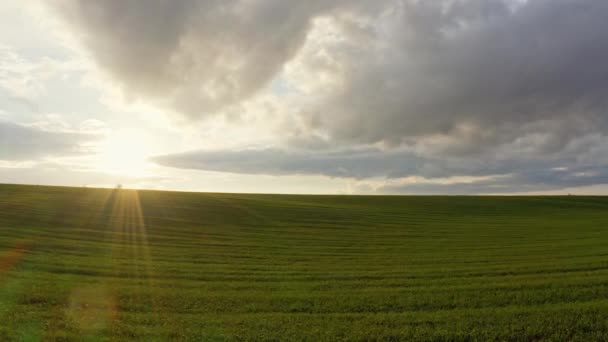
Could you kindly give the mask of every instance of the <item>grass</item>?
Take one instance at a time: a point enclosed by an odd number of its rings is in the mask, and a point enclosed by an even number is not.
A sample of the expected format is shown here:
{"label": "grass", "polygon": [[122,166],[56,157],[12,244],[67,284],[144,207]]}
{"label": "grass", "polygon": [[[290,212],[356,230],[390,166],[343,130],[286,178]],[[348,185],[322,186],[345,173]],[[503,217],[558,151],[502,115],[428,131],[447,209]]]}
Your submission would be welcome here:
{"label": "grass", "polygon": [[0,340],[46,341],[203,340],[335,341],[346,340],[525,341],[608,340],[608,197],[397,197],[210,194],[0,185]]}

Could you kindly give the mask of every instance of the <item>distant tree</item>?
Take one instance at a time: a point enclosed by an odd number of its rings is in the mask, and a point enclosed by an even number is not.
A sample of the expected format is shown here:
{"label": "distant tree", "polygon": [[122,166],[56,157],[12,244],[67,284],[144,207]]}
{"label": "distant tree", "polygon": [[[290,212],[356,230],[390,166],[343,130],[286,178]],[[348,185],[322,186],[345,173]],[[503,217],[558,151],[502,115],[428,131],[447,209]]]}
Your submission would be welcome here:
{"label": "distant tree", "polygon": [[123,186],[121,185],[123,184],[117,184],[115,188],[117,190],[121,190]]}

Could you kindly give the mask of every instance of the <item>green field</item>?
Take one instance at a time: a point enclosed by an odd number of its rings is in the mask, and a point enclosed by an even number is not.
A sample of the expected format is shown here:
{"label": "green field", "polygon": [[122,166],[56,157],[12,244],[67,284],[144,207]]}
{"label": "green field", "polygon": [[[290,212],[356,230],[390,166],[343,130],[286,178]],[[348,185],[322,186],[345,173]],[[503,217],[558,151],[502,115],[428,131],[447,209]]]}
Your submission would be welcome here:
{"label": "green field", "polygon": [[219,340],[305,340],[309,341],[370,340],[506,340],[521,341],[608,340],[608,197],[398,197],[213,194],[0,185],[0,340],[86,340],[198,341]]}

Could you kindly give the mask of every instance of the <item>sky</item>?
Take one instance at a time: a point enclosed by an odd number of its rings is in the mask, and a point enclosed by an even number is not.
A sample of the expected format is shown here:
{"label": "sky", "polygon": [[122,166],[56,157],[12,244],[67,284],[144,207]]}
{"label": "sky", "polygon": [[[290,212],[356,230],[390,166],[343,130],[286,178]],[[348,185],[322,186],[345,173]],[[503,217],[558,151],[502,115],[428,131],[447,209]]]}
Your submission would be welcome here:
{"label": "sky", "polygon": [[0,2],[0,183],[94,186],[216,192],[381,194],[608,194],[608,2],[604,0],[311,0],[307,1],[265,0],[30,0]]}

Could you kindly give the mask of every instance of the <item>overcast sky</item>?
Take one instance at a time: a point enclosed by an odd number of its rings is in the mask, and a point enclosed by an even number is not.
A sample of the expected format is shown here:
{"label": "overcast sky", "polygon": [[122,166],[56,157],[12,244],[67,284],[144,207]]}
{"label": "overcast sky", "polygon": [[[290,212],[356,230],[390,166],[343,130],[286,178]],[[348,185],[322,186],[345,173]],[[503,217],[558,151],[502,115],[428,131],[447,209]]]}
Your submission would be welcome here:
{"label": "overcast sky", "polygon": [[33,1],[0,2],[0,182],[84,186],[112,186],[118,183],[139,188],[232,192],[416,194],[608,193],[608,0],[307,0],[69,0]]}

